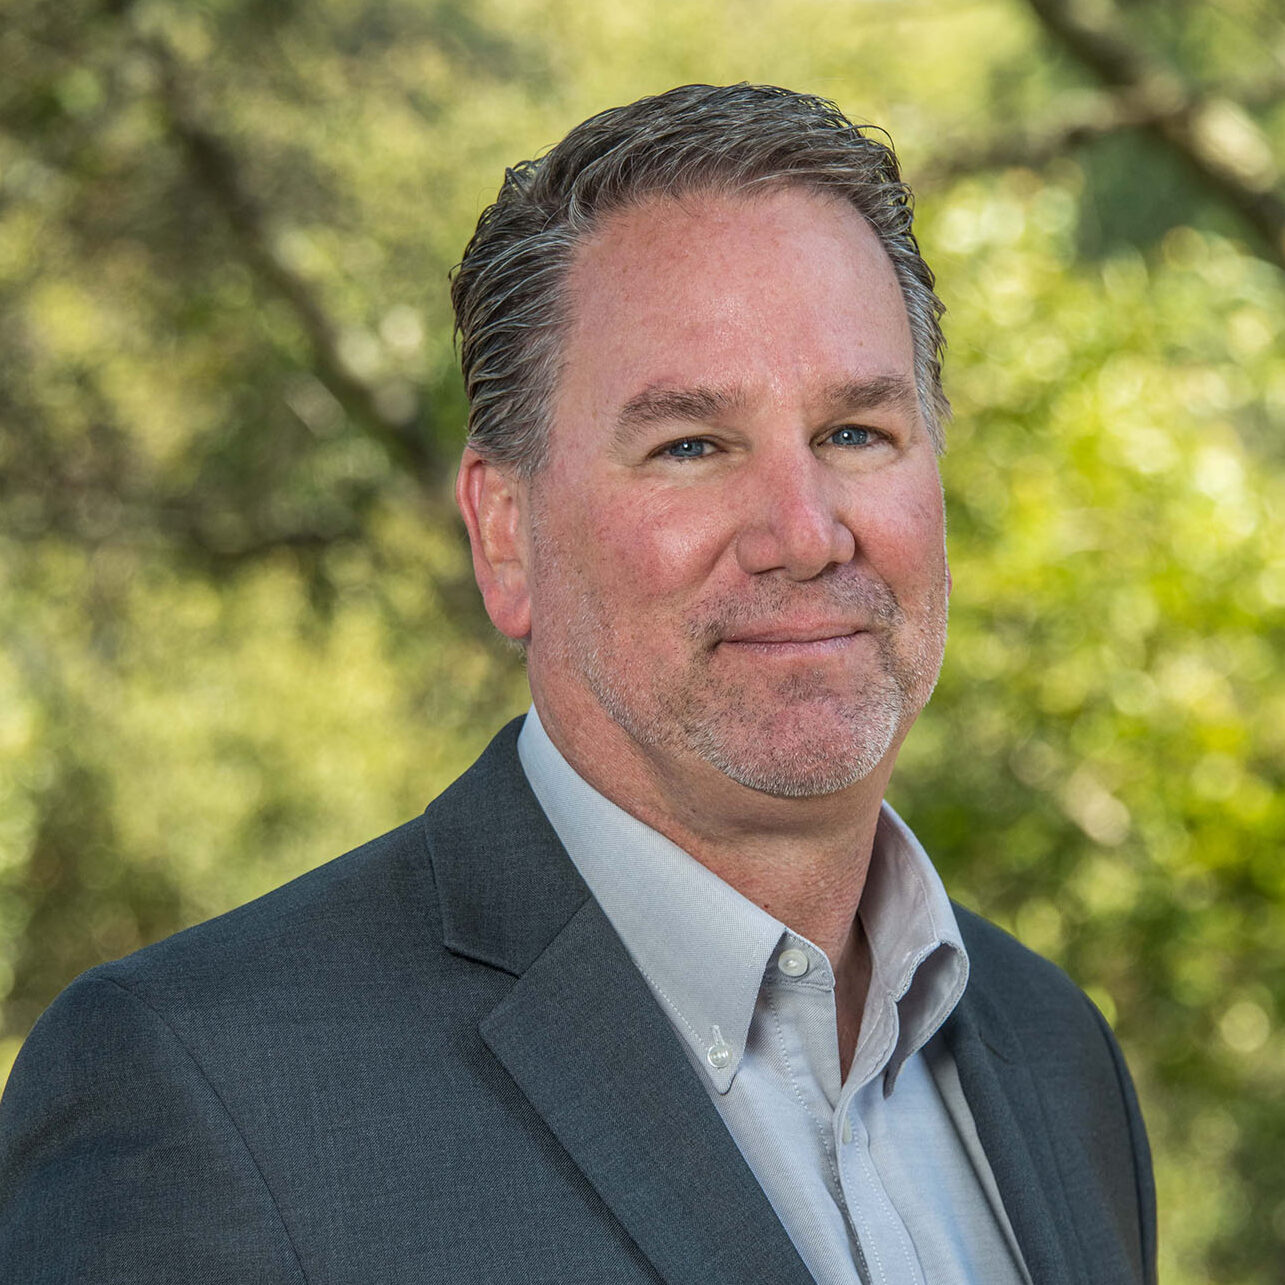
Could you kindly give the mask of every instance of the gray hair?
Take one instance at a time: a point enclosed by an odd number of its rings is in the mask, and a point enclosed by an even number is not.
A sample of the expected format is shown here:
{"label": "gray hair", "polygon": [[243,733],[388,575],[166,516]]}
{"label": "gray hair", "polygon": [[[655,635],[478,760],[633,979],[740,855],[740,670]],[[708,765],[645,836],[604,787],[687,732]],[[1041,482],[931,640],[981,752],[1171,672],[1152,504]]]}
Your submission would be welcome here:
{"label": "gray hair", "polygon": [[652,197],[679,197],[698,192],[727,195],[794,185],[832,194],[854,206],[876,233],[894,268],[908,315],[920,408],[936,449],[941,450],[949,406],[941,384],[943,306],[934,291],[934,275],[921,255],[913,230],[913,200],[890,144],[869,136],[826,100],[770,86],[688,85],[598,114],[576,127],[545,155],[509,168],[496,200],[482,215],[453,277],[451,291],[469,405],[469,442],[483,457],[530,477],[545,461],[550,411],[569,314],[566,285],[576,248],[607,216]]}

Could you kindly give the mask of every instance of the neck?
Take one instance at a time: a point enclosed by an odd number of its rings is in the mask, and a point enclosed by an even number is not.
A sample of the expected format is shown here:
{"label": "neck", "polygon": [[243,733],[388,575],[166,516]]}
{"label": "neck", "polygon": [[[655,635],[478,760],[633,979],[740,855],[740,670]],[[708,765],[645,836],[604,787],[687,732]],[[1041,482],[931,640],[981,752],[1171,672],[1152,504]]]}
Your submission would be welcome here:
{"label": "neck", "polygon": [[896,746],[869,776],[831,794],[801,798],[776,797],[742,786],[696,756],[682,761],[639,744],[613,723],[605,730],[600,723],[586,736],[586,720],[540,708],[540,718],[550,738],[572,767],[603,795],[683,849],[751,901],[826,952],[837,975],[851,973],[854,966],[854,922],[866,879],[883,793],[891,771]]}

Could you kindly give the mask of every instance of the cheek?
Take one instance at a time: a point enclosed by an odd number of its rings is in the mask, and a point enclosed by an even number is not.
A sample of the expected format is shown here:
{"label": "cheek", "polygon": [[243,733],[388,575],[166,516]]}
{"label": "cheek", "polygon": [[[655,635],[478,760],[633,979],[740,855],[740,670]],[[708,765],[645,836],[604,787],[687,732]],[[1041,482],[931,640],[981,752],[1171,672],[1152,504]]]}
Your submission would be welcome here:
{"label": "cheek", "polygon": [[607,499],[585,515],[584,534],[598,554],[599,578],[609,596],[627,596],[635,601],[656,603],[702,587],[714,567],[725,542],[717,516],[717,508],[693,495],[634,494]]}
{"label": "cheek", "polygon": [[866,557],[901,599],[938,595],[944,585],[946,576],[944,519],[939,491],[924,495],[890,496],[868,527],[864,541]]}

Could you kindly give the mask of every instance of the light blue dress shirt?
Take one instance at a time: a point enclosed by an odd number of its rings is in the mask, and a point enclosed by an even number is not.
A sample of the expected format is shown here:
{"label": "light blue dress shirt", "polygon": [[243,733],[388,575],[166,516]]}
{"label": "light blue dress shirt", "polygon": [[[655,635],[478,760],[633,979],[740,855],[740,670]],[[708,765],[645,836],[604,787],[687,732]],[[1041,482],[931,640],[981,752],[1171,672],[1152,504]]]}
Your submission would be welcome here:
{"label": "light blue dress shirt", "polygon": [[532,708],[519,738],[520,760],[537,798],[572,859],[663,1008],[725,1123],[818,1285],[1029,1285],[1029,1279],[948,1049],[933,1037],[958,1002],[968,979],[967,955],[945,889],[917,839],[885,803],[859,910],[873,968],[857,1048],[846,1081],[840,1078],[833,970],[824,952],[755,905],[670,841],[612,803],[581,778],[553,745]]}

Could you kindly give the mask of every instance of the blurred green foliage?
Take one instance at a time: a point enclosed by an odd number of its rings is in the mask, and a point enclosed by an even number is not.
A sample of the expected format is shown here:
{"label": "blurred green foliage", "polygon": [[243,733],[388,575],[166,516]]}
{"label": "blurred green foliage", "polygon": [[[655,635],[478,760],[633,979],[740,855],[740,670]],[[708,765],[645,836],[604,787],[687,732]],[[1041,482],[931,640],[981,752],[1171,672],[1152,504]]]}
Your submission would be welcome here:
{"label": "blurred green foliage", "polygon": [[921,236],[949,308],[948,387],[957,408],[946,472],[955,586],[948,663],[936,698],[904,751],[894,793],[958,895],[1065,965],[1105,1009],[1126,1044],[1152,1130],[1162,1202],[1162,1278],[1173,1285],[1285,1280],[1285,680],[1285,289],[1279,166],[1285,147],[1285,37],[1272,0],[1075,5],[1043,0],[735,0],[590,5],[578,0],[321,0],[263,5],[241,0],[56,5],[10,0],[0,38],[0,1030],[6,1066],[36,1015],[77,971],[254,895],[413,814],[461,769],[526,695],[519,663],[485,625],[447,496],[464,413],[451,347],[445,276],[507,164],[541,150],[592,110],[689,80],[759,80],[819,92],[891,130],[921,196]]}

